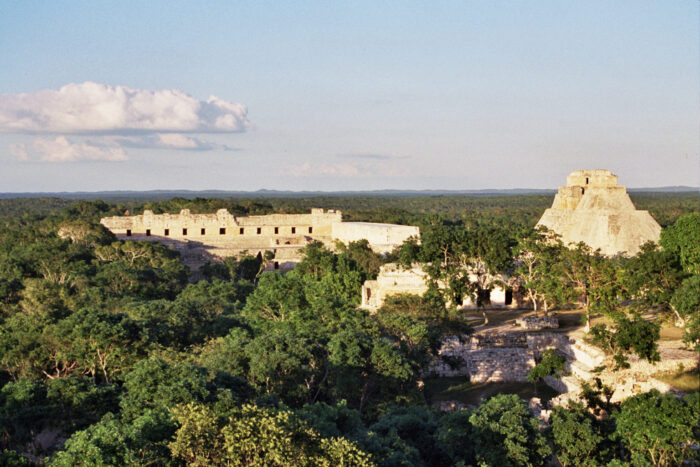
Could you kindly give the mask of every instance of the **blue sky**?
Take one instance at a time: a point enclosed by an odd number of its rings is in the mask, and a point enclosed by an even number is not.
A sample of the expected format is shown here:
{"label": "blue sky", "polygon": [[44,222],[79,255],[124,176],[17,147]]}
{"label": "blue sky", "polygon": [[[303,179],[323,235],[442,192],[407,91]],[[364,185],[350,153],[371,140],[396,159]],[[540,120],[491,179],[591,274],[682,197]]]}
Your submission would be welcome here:
{"label": "blue sky", "polygon": [[628,1],[292,2],[1,2],[0,15],[0,191],[56,191],[132,189],[287,189],[300,190],[553,188],[564,183],[566,174],[577,168],[609,168],[629,187],[700,184],[700,7],[697,1]]}

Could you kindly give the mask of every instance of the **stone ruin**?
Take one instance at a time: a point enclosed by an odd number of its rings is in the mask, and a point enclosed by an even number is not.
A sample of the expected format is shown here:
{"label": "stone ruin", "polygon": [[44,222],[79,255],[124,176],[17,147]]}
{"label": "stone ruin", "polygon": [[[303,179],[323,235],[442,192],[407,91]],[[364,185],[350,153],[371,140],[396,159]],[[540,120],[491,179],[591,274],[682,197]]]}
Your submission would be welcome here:
{"label": "stone ruin", "polygon": [[558,379],[548,375],[543,382],[561,394],[550,401],[550,405],[565,405],[571,400],[580,402],[584,381],[593,384],[597,378],[604,384],[615,390],[610,401],[616,403],[635,395],[655,389],[663,393],[676,391],[668,384],[654,377],[657,373],[665,371],[677,371],[677,367],[693,368],[697,363],[697,356],[692,350],[682,351],[661,348],[662,360],[653,364],[634,356],[629,358],[630,368],[613,371],[612,356],[606,354],[599,348],[587,341],[587,337],[582,334],[572,335],[551,331],[523,331],[501,333],[477,334],[469,336],[449,336],[443,339],[438,357],[425,369],[423,377],[450,377],[463,376],[473,383],[500,382],[526,382],[528,374],[547,349],[552,349],[566,358],[565,374]]}
{"label": "stone ruin", "polygon": [[[361,307],[371,311],[375,311],[382,307],[388,297],[406,294],[421,296],[428,290],[429,277],[420,263],[413,263],[410,268],[404,268],[395,263],[388,263],[381,266],[377,279],[365,281],[362,287]],[[488,309],[513,308],[519,308],[518,297],[513,295],[512,291],[499,286],[495,286],[490,292]],[[474,309],[477,305],[467,296],[459,307],[463,309]],[[438,287],[443,288],[444,284],[438,282]],[[470,280],[474,281],[475,277],[471,275]]]}
{"label": "stone ruin", "polygon": [[606,170],[575,170],[567,178],[567,186],[559,188],[551,208],[546,210],[537,225],[546,227],[560,235],[565,245],[583,242],[595,250],[599,248],[604,255],[635,255],[640,249],[641,245],[647,242],[658,242],[661,230],[659,225],[647,211],[636,210],[624,186],[619,186],[617,176]]}
{"label": "stone ruin", "polygon": [[245,253],[255,255],[270,251],[275,252],[275,258],[266,268],[276,270],[290,270],[302,257],[301,249],[313,241],[320,241],[332,249],[337,241],[347,243],[367,238],[371,248],[378,253],[387,253],[410,237],[420,235],[419,227],[390,224],[355,222],[342,222],[342,212],[333,210],[313,209],[307,214],[275,214],[255,216],[235,216],[223,208],[212,214],[193,214],[186,208],[178,214],[156,214],[146,209],[142,215],[104,217],[100,222],[121,240],[139,240],[158,241],[180,252],[183,262],[195,270],[208,261],[216,261],[226,257],[238,257]]}
{"label": "stone ruin", "polygon": [[558,319],[554,316],[527,316],[525,317],[517,318],[514,323],[526,330],[539,330],[548,328],[549,329],[555,329],[559,327]]}

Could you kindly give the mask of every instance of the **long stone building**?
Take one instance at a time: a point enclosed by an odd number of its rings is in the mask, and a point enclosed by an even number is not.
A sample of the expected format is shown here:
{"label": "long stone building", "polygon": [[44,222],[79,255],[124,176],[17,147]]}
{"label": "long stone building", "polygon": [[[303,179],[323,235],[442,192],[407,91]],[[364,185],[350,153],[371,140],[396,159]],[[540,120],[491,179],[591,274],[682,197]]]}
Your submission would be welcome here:
{"label": "long stone building", "polygon": [[255,255],[269,250],[275,253],[275,260],[269,265],[269,269],[290,270],[301,258],[300,249],[314,241],[320,241],[332,248],[336,240],[346,243],[366,238],[373,250],[379,253],[386,253],[410,237],[420,235],[418,227],[401,225],[342,221],[342,212],[333,210],[314,209],[308,214],[275,214],[256,216],[234,216],[223,208],[212,214],[193,214],[185,208],[178,214],[156,214],[146,209],[142,215],[104,217],[100,222],[121,240],[140,240],[159,241],[179,251],[184,262],[194,270],[206,262],[247,253]]}
{"label": "long stone building", "polygon": [[600,249],[604,255],[635,255],[639,250],[641,245],[649,241],[658,242],[660,236],[661,228],[648,211],[636,210],[624,186],[618,186],[618,177],[607,170],[575,170],[568,176],[566,186],[560,187],[555,197],[551,208],[547,209],[537,224],[544,226],[560,235],[564,244],[583,242],[593,249]]}

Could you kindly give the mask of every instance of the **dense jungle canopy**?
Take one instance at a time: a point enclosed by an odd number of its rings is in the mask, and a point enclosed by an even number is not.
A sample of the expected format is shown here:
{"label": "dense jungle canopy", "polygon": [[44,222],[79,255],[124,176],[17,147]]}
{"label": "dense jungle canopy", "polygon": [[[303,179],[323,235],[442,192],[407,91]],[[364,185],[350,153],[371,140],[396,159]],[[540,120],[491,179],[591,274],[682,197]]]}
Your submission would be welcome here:
{"label": "dense jungle canopy", "polygon": [[[533,228],[542,211],[552,203],[550,195],[382,197],[316,197],[312,198],[121,200],[117,203],[53,198],[0,199],[0,465],[493,465],[544,465],[555,455],[562,465],[677,465],[698,455],[700,395],[642,394],[615,405],[591,390],[585,402],[555,409],[550,424],[543,424],[516,395],[497,395],[478,407],[452,412],[434,411],[421,388],[421,374],[447,335],[469,335],[473,330],[453,304],[468,294],[477,300],[492,284],[485,277],[508,276],[519,283],[535,306],[549,309],[584,306],[586,315],[607,317],[607,324],[593,327],[591,338],[623,368],[631,354],[655,362],[661,323],[681,321],[688,347],[700,346],[700,217],[697,194],[631,194],[638,209],[648,209],[664,228],[660,246],[647,245],[635,258],[606,258],[581,246],[569,250]],[[237,215],[308,211],[312,207],[341,209],[346,220],[413,224],[421,227],[421,242],[409,241],[385,258],[373,253],[364,241],[331,251],[317,242],[306,247],[304,260],[289,274],[262,272],[259,257],[232,258],[205,267],[196,283],[175,252],[157,243],[119,241],[98,223],[101,217],[151,209],[157,212],[210,212],[224,207]],[[358,308],[361,285],[385,262],[426,263],[432,281],[450,284],[445,289],[432,288],[426,296],[395,299],[374,315]],[[532,375],[536,379],[556,371],[557,358],[551,355]],[[463,266],[482,267],[484,277],[470,278]],[[653,309],[654,319],[643,317]]]}

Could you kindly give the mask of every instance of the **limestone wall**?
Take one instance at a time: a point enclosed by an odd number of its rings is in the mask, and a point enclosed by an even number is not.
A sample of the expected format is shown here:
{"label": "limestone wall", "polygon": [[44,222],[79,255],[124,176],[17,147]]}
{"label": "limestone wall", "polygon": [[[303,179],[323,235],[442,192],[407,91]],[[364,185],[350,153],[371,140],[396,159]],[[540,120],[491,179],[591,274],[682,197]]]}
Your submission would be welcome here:
{"label": "limestone wall", "polygon": [[503,335],[493,336],[478,335],[461,339],[455,336],[445,339],[439,351],[439,355],[443,358],[433,363],[426,372],[427,375],[444,377],[459,376],[467,376],[471,382],[519,382],[526,381],[527,374],[535,365],[535,355],[532,349],[528,349],[525,337],[522,333],[512,333]]}
{"label": "limestone wall", "polygon": [[282,237],[302,238],[306,236],[319,237],[332,237],[332,223],[342,221],[342,212],[330,210],[326,212],[320,209],[313,209],[310,214],[274,214],[262,216],[234,216],[225,209],[221,209],[213,214],[191,214],[189,210],[185,209],[178,214],[155,214],[149,210],[144,211],[143,215],[105,217],[100,222],[115,234],[136,239],[148,237],[166,237],[175,239],[208,241],[226,238],[241,241],[246,239],[256,241],[278,239]]}
{"label": "limestone wall", "polygon": [[519,318],[515,320],[515,324],[518,325],[527,330],[540,330],[546,328],[559,328],[559,323],[557,318],[553,316],[529,316],[527,317]]}
{"label": "limestone wall", "polygon": [[[209,214],[193,214],[186,209],[177,214],[155,214],[147,209],[142,215],[105,217],[100,222],[122,240],[139,240],[158,241],[180,251],[184,262],[194,270],[208,261],[233,256],[239,256],[245,252],[253,255],[270,250],[275,253],[275,260],[266,267],[271,270],[290,270],[301,258],[300,250],[312,241],[320,241],[332,248],[335,240],[352,241],[366,238],[375,251],[384,252],[403,242],[408,236],[420,234],[417,227],[386,224],[351,223],[347,229],[342,228],[342,212],[333,210],[313,209],[307,214],[273,214],[261,216],[234,216],[225,209]],[[341,238],[334,237],[334,230],[344,234]]]}
{"label": "limestone wall", "polygon": [[401,244],[410,237],[420,237],[420,232],[418,227],[401,225],[377,223],[357,222],[336,222],[332,224],[332,236],[335,240],[339,240],[347,244],[358,240],[367,239],[375,252],[380,253],[388,253]]}
{"label": "limestone wall", "polygon": [[567,370],[573,375],[567,379],[556,380],[552,378],[547,379],[549,385],[561,392],[567,392],[567,384],[580,390],[580,379],[589,380],[593,378],[593,369],[603,363],[605,355],[598,349],[571,338],[565,334],[552,332],[508,332],[500,334],[480,334],[459,338],[455,336],[449,337],[444,340],[438,353],[442,358],[433,363],[425,373],[434,376],[468,376],[472,382],[527,382],[527,375],[545,350],[554,349],[567,357]]}

